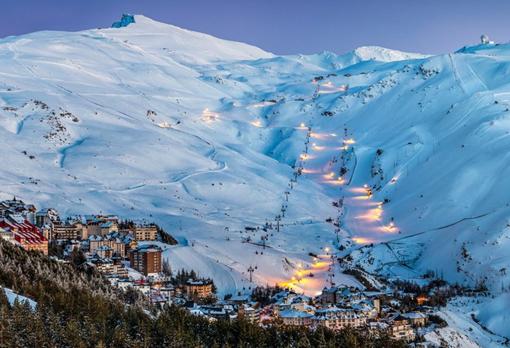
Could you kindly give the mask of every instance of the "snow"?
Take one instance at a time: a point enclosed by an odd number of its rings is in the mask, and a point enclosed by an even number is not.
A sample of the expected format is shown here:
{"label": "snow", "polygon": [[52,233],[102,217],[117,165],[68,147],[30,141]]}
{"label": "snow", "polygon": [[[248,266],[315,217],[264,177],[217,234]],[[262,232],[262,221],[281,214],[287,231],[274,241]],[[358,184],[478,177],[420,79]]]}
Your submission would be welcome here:
{"label": "snow", "polygon": [[133,280],[139,280],[144,278],[144,275],[138,271],[130,267],[130,262],[128,261],[123,261],[123,266],[127,269],[128,273],[128,277]]}
{"label": "snow", "polygon": [[[507,346],[507,337],[487,329],[478,314],[481,307],[483,311],[491,310],[491,305],[487,306],[487,302],[492,302],[492,300],[484,297],[473,298],[469,297],[463,297],[456,299],[448,304],[446,308],[440,310],[436,314],[443,318],[449,325],[444,328],[439,328],[425,334],[426,340],[437,344],[442,341],[449,342],[451,347],[502,347]],[[492,308],[493,312],[489,319],[500,320],[504,318],[498,316],[497,311]],[[501,327],[504,327],[504,323],[500,322]],[[501,312],[505,309],[501,307]],[[473,314],[476,319],[473,319]]]}
{"label": "snow", "polygon": [[510,293],[504,293],[488,300],[487,303],[480,307],[479,311],[476,316],[478,320],[491,331],[505,337],[510,337],[510,328],[508,324],[510,321],[510,313],[507,312],[510,304]]}
{"label": "snow", "polygon": [[[509,288],[510,206],[506,188],[510,187],[510,169],[507,156],[510,140],[510,45],[469,46],[455,53],[433,56],[405,53],[377,47],[363,47],[343,55],[327,52],[313,55],[277,56],[250,45],[223,40],[137,16],[128,27],[74,32],[41,32],[0,40],[0,145],[5,163],[0,176],[0,198],[15,195],[43,207],[55,207],[64,215],[111,213],[124,217],[155,221],[182,243],[163,251],[174,269],[193,268],[202,276],[214,278],[220,294],[246,292],[253,286],[280,283],[313,296],[328,284],[331,272],[335,283],[360,286],[352,277],[343,275],[333,258],[351,253],[355,261],[374,273],[416,279],[431,269],[450,281],[472,286],[483,279],[493,293]],[[478,314],[491,330],[507,334],[490,316],[505,317],[488,301]],[[261,229],[267,221],[274,226],[284,207],[280,231]],[[303,174],[293,183],[293,166],[303,164]],[[332,223],[341,214],[340,229]],[[343,198],[342,209],[332,205]],[[249,266],[255,269],[250,283]],[[348,172],[339,179],[342,166]],[[308,127],[312,128],[306,147]],[[261,238],[267,237],[265,250]]]}
{"label": "snow", "polygon": [[213,62],[229,60],[247,60],[272,57],[273,55],[258,48],[241,43],[222,40],[205,34],[194,32],[175,26],[158,22],[141,15],[134,15],[134,22],[125,27],[95,31],[99,35],[123,44],[133,50],[152,55],[156,59],[161,59],[163,63],[168,58],[187,65],[192,64],[207,64]]}
{"label": "snow", "polygon": [[384,62],[391,62],[416,59],[422,59],[430,56],[416,53],[410,53],[393,50],[382,47],[376,46],[365,46],[355,49],[353,53],[362,61],[369,60],[374,60]]}
{"label": "snow", "polygon": [[34,301],[28,298],[18,294],[11,290],[11,289],[3,287],[4,288],[2,288],[5,294],[6,295],[10,305],[15,305],[16,301],[21,304],[22,303],[28,303],[30,307],[34,310],[36,309],[37,303]]}
{"label": "snow", "polygon": [[284,310],[279,313],[279,316],[282,318],[309,318],[313,317],[313,314],[312,314],[305,312],[294,310],[289,310]]}
{"label": "snow", "polygon": [[439,328],[433,331],[429,332],[424,335],[424,338],[427,343],[432,343],[436,347],[440,347],[444,346],[451,347],[476,348],[482,347],[473,341],[466,335],[450,327],[446,327],[444,328]]}

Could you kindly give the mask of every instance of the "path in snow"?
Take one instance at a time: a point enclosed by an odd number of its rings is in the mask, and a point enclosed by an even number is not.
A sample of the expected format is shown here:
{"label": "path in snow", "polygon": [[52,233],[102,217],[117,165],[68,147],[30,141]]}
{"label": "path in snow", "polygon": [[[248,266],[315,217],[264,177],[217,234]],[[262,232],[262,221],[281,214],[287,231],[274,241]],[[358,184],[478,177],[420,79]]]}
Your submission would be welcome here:
{"label": "path in snow", "polygon": [[385,240],[392,234],[397,233],[397,226],[389,218],[384,216],[384,204],[373,199],[371,188],[366,185],[357,186],[356,171],[357,166],[352,166],[352,170],[341,177],[339,172],[341,167],[340,158],[342,154],[346,155],[356,145],[356,141],[350,137],[341,138],[335,133],[312,133],[312,154],[307,161],[305,173],[308,177],[324,186],[326,191],[333,200],[338,201],[341,208],[339,222],[342,229],[346,230],[356,243],[361,244],[373,243]]}

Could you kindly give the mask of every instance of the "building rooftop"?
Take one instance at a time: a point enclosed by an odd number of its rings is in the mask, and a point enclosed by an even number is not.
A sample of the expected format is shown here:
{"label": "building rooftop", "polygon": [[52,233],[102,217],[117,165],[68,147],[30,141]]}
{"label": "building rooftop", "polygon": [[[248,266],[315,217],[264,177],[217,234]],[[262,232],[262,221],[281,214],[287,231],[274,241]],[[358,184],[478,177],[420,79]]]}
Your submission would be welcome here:
{"label": "building rooftop", "polygon": [[207,285],[212,284],[212,281],[207,279],[208,280],[189,280],[185,283],[188,285]]}
{"label": "building rooftop", "polygon": [[288,309],[290,310],[285,310],[280,312],[279,315],[282,318],[312,318],[313,316],[313,314],[308,313],[295,310],[292,310]]}
{"label": "building rooftop", "polygon": [[425,313],[417,312],[410,312],[408,313],[404,313],[403,312],[402,317],[409,319],[422,319],[427,318],[427,315],[423,314]]}
{"label": "building rooftop", "polygon": [[159,246],[155,245],[150,245],[150,244],[148,245],[142,245],[138,246],[138,247],[132,251],[135,251],[139,253],[152,252],[162,252],[162,250]]}

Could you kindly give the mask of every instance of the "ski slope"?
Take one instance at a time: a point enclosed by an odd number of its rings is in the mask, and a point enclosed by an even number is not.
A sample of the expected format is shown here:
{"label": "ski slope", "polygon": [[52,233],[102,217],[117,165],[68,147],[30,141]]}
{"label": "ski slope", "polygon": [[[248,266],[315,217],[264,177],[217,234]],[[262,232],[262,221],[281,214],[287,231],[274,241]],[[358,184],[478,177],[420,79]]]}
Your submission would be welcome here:
{"label": "ski slope", "polygon": [[[124,28],[98,29],[76,32],[40,32],[0,40],[0,143],[4,160],[0,178],[0,193],[6,197],[15,195],[43,207],[55,207],[64,215],[102,212],[158,222],[182,243],[164,252],[174,268],[194,268],[204,276],[215,277],[221,294],[245,291],[257,284],[284,284],[313,295],[330,282],[356,285],[356,280],[340,273],[334,258],[350,254],[368,270],[391,276],[418,278],[430,269],[442,273],[449,281],[472,285],[484,280],[495,295],[509,288],[510,199],[506,193],[510,180],[507,150],[510,145],[510,45],[470,45],[454,53],[435,56],[405,53],[378,47],[362,47],[341,56],[328,52],[313,55],[277,56],[249,45],[222,40],[137,16],[134,23]],[[255,267],[250,283],[248,267]],[[493,323],[495,333],[503,330]]]}

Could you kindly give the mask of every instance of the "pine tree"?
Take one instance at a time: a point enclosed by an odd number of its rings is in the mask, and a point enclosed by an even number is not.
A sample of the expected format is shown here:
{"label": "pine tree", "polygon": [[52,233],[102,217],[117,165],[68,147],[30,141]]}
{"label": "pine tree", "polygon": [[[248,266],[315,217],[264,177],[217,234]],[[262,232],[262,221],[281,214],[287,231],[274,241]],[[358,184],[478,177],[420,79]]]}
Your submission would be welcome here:
{"label": "pine tree", "polygon": [[125,348],[134,347],[135,345],[133,341],[128,334],[126,329],[122,326],[115,329],[114,332],[111,344],[109,345],[112,347]]}
{"label": "pine tree", "polygon": [[70,257],[71,263],[76,267],[78,267],[85,263],[86,261],[87,260],[85,255],[82,250],[76,248],[72,250]]}
{"label": "pine tree", "polygon": [[300,348],[310,348],[312,347],[308,338],[305,332],[303,331],[301,331],[297,342],[297,347]]}
{"label": "pine tree", "polygon": [[313,343],[313,347],[320,348],[326,348],[327,346],[327,344],[324,332],[324,329],[321,325],[314,333],[312,343]]}
{"label": "pine tree", "polygon": [[167,276],[171,277],[172,276],[172,272],[170,264],[167,258],[163,262],[162,268],[162,272]]}
{"label": "pine tree", "polygon": [[65,340],[67,346],[71,347],[82,348],[86,348],[86,345],[84,341],[81,336],[80,327],[79,323],[74,319],[70,319],[72,320],[67,321],[65,328],[64,337],[64,342]]}

